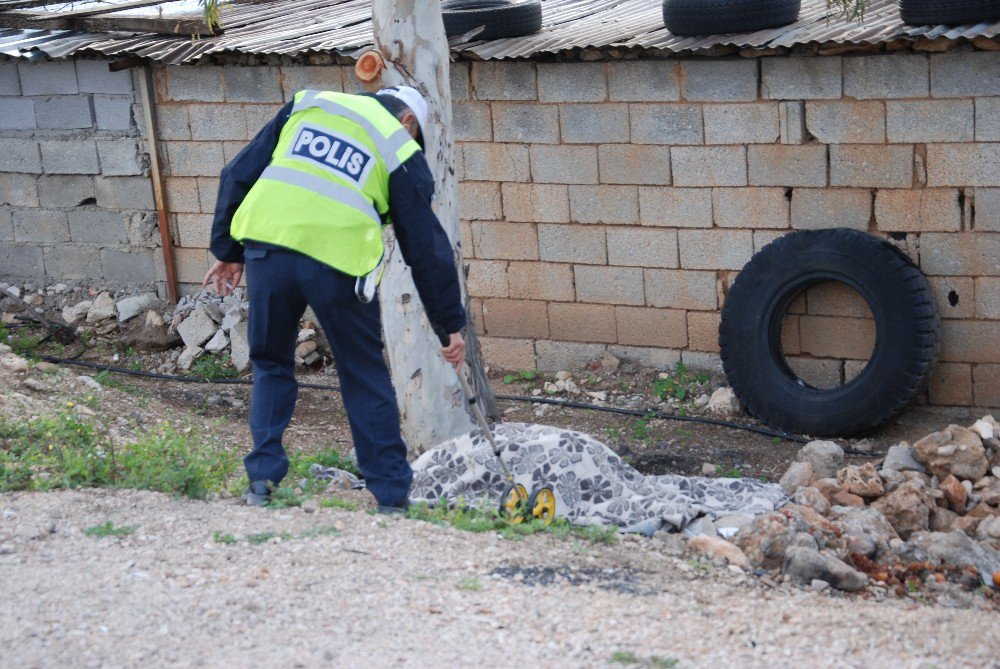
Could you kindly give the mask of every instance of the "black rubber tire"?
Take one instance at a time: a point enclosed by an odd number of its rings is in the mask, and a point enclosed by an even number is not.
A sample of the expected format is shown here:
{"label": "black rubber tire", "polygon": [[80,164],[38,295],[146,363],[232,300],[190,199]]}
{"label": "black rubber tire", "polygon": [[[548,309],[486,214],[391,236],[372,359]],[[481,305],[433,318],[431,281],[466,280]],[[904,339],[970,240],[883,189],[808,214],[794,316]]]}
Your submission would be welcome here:
{"label": "black rubber tire", "polygon": [[529,35],[540,30],[542,19],[541,3],[537,0],[446,0],[442,4],[442,9],[445,31],[449,38],[464,34],[480,26],[485,26],[485,30],[473,36],[472,40],[488,40]]}
{"label": "black rubber tire", "polygon": [[793,23],[797,18],[801,5],[801,0],[664,0],[663,5],[664,24],[670,32],[676,35],[707,35],[751,32]]}
{"label": "black rubber tire", "polygon": [[904,23],[915,25],[952,25],[973,24],[985,21],[1000,19],[1000,3],[996,0],[899,0],[900,15]]}
{"label": "black rubber tire", "polygon": [[[773,428],[815,436],[850,436],[864,433],[888,421],[926,387],[940,351],[940,323],[932,291],[925,276],[904,253],[885,240],[850,228],[792,232],[763,247],[745,266],[730,289],[722,313],[719,338],[724,372],[741,403],[752,415]],[[782,320],[791,302],[809,286],[833,280],[847,284],[865,299],[875,320],[876,340],[868,366],[855,378],[842,386],[827,390],[815,389],[797,378],[786,362],[780,345]]]}

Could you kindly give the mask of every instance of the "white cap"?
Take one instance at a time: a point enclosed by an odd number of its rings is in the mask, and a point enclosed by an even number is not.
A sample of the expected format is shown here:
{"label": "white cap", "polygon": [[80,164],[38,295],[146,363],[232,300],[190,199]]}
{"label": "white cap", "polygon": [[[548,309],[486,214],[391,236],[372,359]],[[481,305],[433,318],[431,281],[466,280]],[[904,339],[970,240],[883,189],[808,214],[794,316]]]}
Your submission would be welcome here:
{"label": "white cap", "polygon": [[398,99],[404,103],[414,114],[422,132],[425,130],[425,126],[428,114],[428,106],[426,101],[417,89],[404,85],[385,87],[377,92],[378,95],[389,95]]}

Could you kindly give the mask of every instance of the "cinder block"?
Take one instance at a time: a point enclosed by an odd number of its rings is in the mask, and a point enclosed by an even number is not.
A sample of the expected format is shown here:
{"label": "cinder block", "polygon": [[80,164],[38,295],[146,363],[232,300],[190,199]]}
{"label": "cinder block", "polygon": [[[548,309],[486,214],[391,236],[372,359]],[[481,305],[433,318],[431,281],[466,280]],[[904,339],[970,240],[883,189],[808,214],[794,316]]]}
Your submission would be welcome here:
{"label": "cinder block", "polygon": [[632,184],[669,185],[671,181],[670,154],[669,147],[660,145],[610,144],[598,146],[600,181],[606,184]]}
{"label": "cinder block", "polygon": [[22,98],[0,98],[0,130],[30,130],[36,128],[34,105],[32,99]]}
{"label": "cinder block", "polygon": [[590,302],[619,305],[641,305],[645,303],[642,269],[637,267],[618,267],[575,265],[574,270],[578,300],[582,302]]}
{"label": "cinder block", "polygon": [[867,230],[871,219],[872,209],[872,197],[869,190],[851,189],[806,189],[796,188],[793,192],[791,207],[791,226],[796,229],[822,229],[840,227],[846,227],[861,230]]}
{"label": "cinder block", "polygon": [[493,135],[496,142],[559,143],[559,118],[558,106],[552,105],[517,103],[498,103],[492,103]]}
{"label": "cinder block", "polygon": [[[193,104],[188,106],[191,135],[193,140],[207,140],[211,141],[230,140],[249,140],[246,118],[242,107],[235,105],[209,105]],[[254,133],[259,129],[255,128]]]}
{"label": "cinder block", "polygon": [[484,259],[531,260],[538,260],[538,240],[534,224],[526,223],[496,222],[472,222],[472,228],[476,257]]}
{"label": "cinder block", "polygon": [[718,59],[687,60],[683,61],[683,99],[695,101],[745,101],[756,100],[758,96],[758,65],[756,59],[741,59],[737,60],[717,58]]}
{"label": "cinder block", "polygon": [[0,241],[10,242],[14,241],[14,231],[12,219],[12,213],[10,209],[4,208],[0,210]]}
{"label": "cinder block", "polygon": [[748,146],[749,184],[759,186],[813,186],[824,187],[827,182],[827,147],[822,145],[806,145],[798,146]]}
{"label": "cinder block", "polygon": [[546,371],[577,370],[581,368],[589,362],[601,359],[606,349],[606,344],[584,344],[569,342],[555,342],[538,340],[535,345],[539,370]]}
{"label": "cinder block", "polygon": [[[974,320],[942,320],[941,333],[942,347],[939,360],[949,362],[994,363],[997,359],[997,353],[1000,349],[1000,329],[995,322]],[[996,383],[996,376],[992,381]]]}
{"label": "cinder block", "polygon": [[281,109],[281,105],[275,104],[252,104],[250,105],[245,105],[243,109],[246,119],[247,137],[252,138],[268,123],[272,121]]}
{"label": "cinder block", "polygon": [[218,142],[193,142],[164,142],[163,146],[166,151],[166,160],[167,172],[172,176],[217,176],[226,162],[224,154],[224,147]]}
{"label": "cinder block", "polygon": [[975,279],[975,296],[976,298],[975,309],[977,317],[995,320],[1000,320],[1000,278],[996,277],[979,277]]}
{"label": "cinder block", "polygon": [[192,139],[187,105],[161,105],[156,106],[157,126],[160,140],[168,141],[173,140],[188,140]]}
{"label": "cinder block", "polygon": [[[592,184],[598,183],[598,166],[597,149],[593,146],[551,146],[539,145],[530,147],[531,179],[537,183]],[[520,168],[528,166],[526,162]]]}
{"label": "cinder block", "polygon": [[950,405],[971,406],[973,403],[972,366],[964,363],[939,363],[936,368],[930,380],[929,389],[929,400],[931,404],[940,405]]}
{"label": "cinder block", "polygon": [[531,180],[528,147],[520,144],[466,143],[463,148],[465,179],[475,181],[510,181],[523,182]]}
{"label": "cinder block", "polygon": [[52,207],[58,208],[79,206],[89,200],[93,203],[95,196],[94,180],[92,176],[86,175],[41,175],[37,183],[40,206],[47,208]]}
{"label": "cinder block", "polygon": [[973,319],[976,314],[976,299],[975,280],[971,277],[929,277],[929,282],[935,296],[935,300],[940,318]]}
{"label": "cinder block", "polygon": [[226,100],[230,102],[284,102],[284,93],[281,86],[278,67],[257,65],[242,67],[231,65],[223,68],[223,78]]}
{"label": "cinder block", "polygon": [[110,177],[106,178],[99,176],[94,179],[98,206],[105,209],[134,210],[155,210],[155,204],[152,194],[151,182],[147,179],[142,177]]}
{"label": "cinder block", "polygon": [[710,188],[639,188],[640,206],[640,220],[643,225],[674,227],[692,227],[707,228],[712,227],[712,197]]}
{"label": "cinder block", "polygon": [[787,232],[774,230],[753,230],[754,244],[753,254],[758,253],[767,245],[783,236]]}
{"label": "cinder block", "polygon": [[153,251],[134,253],[104,248],[101,252],[101,264],[103,268],[105,280],[135,283],[146,282],[153,280],[154,274]]}
{"label": "cinder block", "polygon": [[618,342],[623,345],[642,346],[652,346],[668,348],[682,348],[687,345],[687,329],[685,321],[685,312],[678,310],[639,307],[617,306],[614,308],[617,324],[617,332]]}
{"label": "cinder block", "polygon": [[618,185],[603,185],[599,186],[569,186],[570,213],[572,222],[579,223],[596,223],[630,225],[638,224],[639,218],[638,191],[636,186]]}
{"label": "cinder block", "polygon": [[975,103],[975,139],[980,142],[989,141],[1000,141],[1000,97],[992,97],[988,98],[976,98]]}
{"label": "cinder block", "polygon": [[81,140],[42,140],[39,144],[44,172],[50,174],[100,174],[100,169],[94,140]]}
{"label": "cinder block", "polygon": [[68,212],[68,219],[70,238],[73,242],[80,242],[100,244],[118,244],[127,242],[124,217],[121,212],[92,209],[76,209]]}
{"label": "cinder block", "polygon": [[832,186],[851,186],[893,188],[907,188],[913,186],[914,164],[913,145],[831,145],[830,150],[830,182]]}
{"label": "cinder block", "polygon": [[618,265],[667,268],[678,267],[677,246],[677,231],[654,228],[628,227],[626,228],[611,228],[607,229],[608,261],[610,265]]}
{"label": "cinder block", "polygon": [[[39,202],[37,187],[37,177],[33,174],[4,173],[0,167],[0,205],[7,205],[21,207],[39,207]],[[2,162],[2,153],[0,153],[0,162]]]}
{"label": "cinder block", "polygon": [[69,241],[69,231],[66,213],[58,211],[30,210],[12,211],[12,218],[15,241],[23,243],[28,242],[49,244]]}
{"label": "cinder block", "polygon": [[223,68],[218,66],[202,66],[180,65],[166,67],[168,99],[176,101],[187,100],[202,102],[221,102],[225,100],[225,90],[223,86],[222,76]]}
{"label": "cinder block", "polygon": [[780,341],[783,354],[787,356],[801,354],[801,349],[799,341],[799,316],[793,315],[786,315],[783,320],[780,336]]}
{"label": "cinder block", "polygon": [[43,250],[43,257],[46,270],[46,276],[51,279],[66,280],[95,279],[95,270],[101,267],[101,256],[99,247],[72,244],[46,247]]}
{"label": "cinder block", "polygon": [[212,222],[212,216],[207,214],[193,213],[181,213],[174,215],[174,234],[177,245],[186,248],[208,248],[210,244],[210,237]]}
{"label": "cinder block", "polygon": [[36,246],[28,246],[17,244],[0,243],[0,277],[44,277],[44,266],[42,249]]}
{"label": "cinder block", "polygon": [[927,186],[1000,186],[1000,143],[987,144],[978,143],[974,144],[927,144]]}
{"label": "cinder block", "polygon": [[70,60],[30,63],[21,59],[18,63],[18,72],[20,81],[21,93],[26,96],[45,95],[75,94],[79,92],[74,61]]}
{"label": "cinder block", "polygon": [[805,293],[808,314],[815,316],[839,316],[862,319],[871,319],[872,315],[870,309],[862,296],[852,288],[846,284],[834,281],[826,281],[811,287]]}
{"label": "cinder block", "polygon": [[128,97],[117,96],[95,95],[93,99],[94,115],[97,129],[101,130],[122,131],[128,131],[133,129],[135,125],[132,108],[133,100]]}
{"label": "cinder block", "polygon": [[505,183],[501,185],[504,217],[511,221],[547,223],[558,223],[569,222],[568,185],[555,185],[520,183]]}
{"label": "cinder block", "polygon": [[165,186],[168,211],[175,213],[196,213],[201,211],[197,179],[193,177],[170,177],[165,180]]}
{"label": "cinder block", "polygon": [[737,144],[774,143],[780,140],[779,115],[778,103],[763,103],[731,104],[709,104],[704,106],[705,144]]}
{"label": "cinder block", "polygon": [[702,144],[704,140],[702,109],[700,105],[678,104],[629,104],[629,112],[631,127],[631,139],[633,143],[644,144],[694,145]]}
{"label": "cinder block", "polygon": [[534,344],[532,340],[482,337],[480,341],[484,359],[491,369],[504,371],[519,370],[533,370],[536,366]]}
{"label": "cinder block", "polygon": [[16,96],[21,95],[21,90],[16,62],[0,62],[0,95],[5,96]]}
{"label": "cinder block", "polygon": [[713,192],[714,223],[720,227],[757,228],[787,228],[789,224],[789,216],[790,204],[784,188],[715,188]]}
{"label": "cinder block", "polygon": [[471,83],[474,98],[480,100],[538,100],[538,91],[535,66],[535,62],[478,61],[471,64]]}
{"label": "cinder block", "polygon": [[875,201],[875,214],[877,229],[885,231],[957,231],[961,230],[962,216],[960,194],[958,189],[932,189],[896,190],[877,190]]}
{"label": "cinder block", "polygon": [[615,306],[605,305],[570,303],[553,303],[548,306],[548,310],[551,338],[559,340],[614,343],[617,339],[617,332],[615,316]]}
{"label": "cinder block", "polygon": [[470,75],[470,64],[465,62],[454,62],[449,64],[449,71],[450,89],[452,101],[465,101],[470,99],[471,92]]}
{"label": "cinder block", "polygon": [[200,211],[204,213],[214,213],[219,189],[219,179],[211,177],[198,177],[198,186],[200,206]]}
{"label": "cinder block", "polygon": [[491,109],[489,103],[459,102],[452,105],[454,138],[458,141],[478,141],[489,142],[493,140]]}
{"label": "cinder block", "polygon": [[[202,249],[175,248],[174,253],[175,266],[179,282],[200,285],[209,267],[215,261],[208,250]],[[156,280],[165,281],[165,273],[162,253],[157,250],[152,253],[152,258]],[[147,281],[151,279],[143,279]]]}
{"label": "cinder block", "polygon": [[39,146],[36,141],[28,139],[4,138],[3,143],[3,150],[0,150],[0,172],[41,173],[42,167]]}
{"label": "cinder block", "polygon": [[715,311],[711,312],[688,311],[687,316],[687,322],[688,348],[697,351],[716,353],[720,352],[719,341],[719,327],[721,314]]}
{"label": "cinder block", "polygon": [[949,233],[928,233],[921,235],[920,249],[922,270],[929,275],[948,276],[1000,276],[1000,234],[984,232],[959,234]]}
{"label": "cinder block", "polygon": [[823,359],[785,356],[786,361],[794,374],[800,379],[810,386],[821,389],[832,389],[843,385],[844,361],[839,359]]}
{"label": "cinder block", "polygon": [[279,79],[283,94],[283,98],[285,102],[291,101],[298,91],[307,89],[337,91],[343,91],[342,69],[338,66],[329,66],[281,66],[279,73]]}
{"label": "cinder block", "polygon": [[887,124],[887,134],[889,142],[906,143],[951,142],[970,142],[974,140],[975,117],[973,99],[948,101],[890,101],[886,102]]}
{"label": "cinder block", "polygon": [[113,72],[109,69],[109,60],[84,60],[76,59],[76,68],[79,91],[87,93],[98,93],[132,95],[133,90],[130,70],[124,70]]}
{"label": "cinder block", "polygon": [[898,53],[890,55],[878,55],[870,54],[854,57],[848,57],[843,59],[844,81],[844,96],[859,99],[910,98],[928,97],[929,88],[929,67],[928,58],[924,55]]}
{"label": "cinder block", "polygon": [[974,405],[980,407],[1000,407],[1000,384],[996,383],[1000,375],[1000,364],[978,364],[973,367],[973,383]]}
{"label": "cinder block", "polygon": [[486,220],[493,221],[502,219],[502,210],[499,184],[488,182],[460,182],[458,186],[459,205],[460,217],[466,220]]}
{"label": "cinder block", "polygon": [[612,345],[608,345],[608,351],[623,361],[630,362],[643,367],[662,370],[673,369],[682,357],[678,350],[658,348]]}
{"label": "cinder block", "polygon": [[572,265],[540,262],[510,262],[507,266],[507,277],[511,298],[552,301],[573,301],[575,297],[573,269]]}
{"label": "cinder block", "polygon": [[500,261],[467,260],[468,269],[467,286],[469,294],[478,298],[497,297],[509,297],[510,293],[507,280],[506,269],[507,263]]}
{"label": "cinder block", "polygon": [[[977,231],[987,231],[1000,232],[1000,188],[975,188],[974,191],[975,219],[974,226]],[[967,189],[966,194],[970,194]]]}
{"label": "cinder block", "polygon": [[809,132],[820,142],[828,144],[880,143],[885,141],[886,133],[886,113],[883,103],[879,101],[848,101],[810,102],[806,104],[806,123]]}
{"label": "cinder block", "polygon": [[628,105],[604,103],[605,104],[587,104],[559,105],[559,112],[562,140],[567,143],[620,143],[629,141]]}
{"label": "cinder block", "polygon": [[607,259],[605,229],[599,226],[580,226],[540,224],[537,231],[539,242],[539,259],[544,261],[601,264],[606,263]]}
{"label": "cinder block", "polygon": [[593,102],[606,100],[608,95],[605,66],[602,62],[582,63],[561,62],[563,63],[538,63],[538,91],[540,100],[550,102]]}
{"label": "cinder block", "polygon": [[842,59],[838,57],[780,57],[761,59],[761,96],[766,99],[789,100],[834,99],[840,98],[842,93]]}
{"label": "cinder block", "polygon": [[142,175],[145,165],[145,155],[140,153],[140,148],[137,141],[133,139],[118,139],[114,140],[100,140],[96,141],[101,170],[101,175],[106,176],[125,176]]}
{"label": "cinder block", "polygon": [[673,146],[671,150],[671,160],[674,184],[678,186],[747,186],[747,149],[742,146],[684,147]]}
{"label": "cinder block", "polygon": [[483,306],[485,332],[488,336],[499,337],[544,338],[549,337],[549,328],[546,303],[538,301],[495,299],[486,299]]}
{"label": "cinder block", "polygon": [[93,128],[93,113],[90,96],[72,95],[65,96],[53,96],[35,99],[35,119],[39,128],[64,130],[65,129]]}
{"label": "cinder block", "polygon": [[779,121],[780,143],[788,145],[800,145],[806,143],[807,137],[805,122],[805,104],[801,102],[781,102],[779,106]]}
{"label": "cinder block", "polygon": [[677,232],[680,255],[680,267],[687,269],[728,269],[739,270],[751,259],[753,246],[752,233],[748,230],[681,230]]}
{"label": "cinder block", "polygon": [[675,101],[680,99],[680,75],[681,65],[676,61],[658,60],[636,61],[612,60],[607,63],[607,71],[610,100],[617,101],[652,102],[667,101]]}
{"label": "cinder block", "polygon": [[981,51],[976,52],[956,51],[952,53],[933,54],[930,58],[930,71],[931,93],[934,97],[996,96],[1000,90],[1000,53]]}
{"label": "cinder block", "polygon": [[645,288],[647,304],[654,307],[666,307],[676,309],[715,310],[718,306],[715,272],[659,269],[646,269],[644,273]]}
{"label": "cinder block", "polygon": [[685,366],[690,370],[722,373],[723,369],[721,360],[719,354],[685,350],[680,352],[680,357]]}
{"label": "cinder block", "polygon": [[227,164],[235,159],[238,154],[248,143],[247,141],[234,140],[221,142],[223,158],[223,164]]}

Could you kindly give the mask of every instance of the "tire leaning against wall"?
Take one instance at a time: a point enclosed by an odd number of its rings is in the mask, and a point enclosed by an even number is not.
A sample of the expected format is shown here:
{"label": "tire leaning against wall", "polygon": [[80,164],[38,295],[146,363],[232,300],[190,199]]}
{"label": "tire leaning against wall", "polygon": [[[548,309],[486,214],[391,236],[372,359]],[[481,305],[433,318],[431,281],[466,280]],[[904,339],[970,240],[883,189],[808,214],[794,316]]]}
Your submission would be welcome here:
{"label": "tire leaning against wall", "polygon": [[664,24],[670,32],[676,35],[702,35],[740,33],[750,32],[790,24],[796,20],[801,6],[801,0],[663,0],[663,11]]}
{"label": "tire leaning against wall", "polygon": [[471,38],[473,40],[488,40],[529,35],[540,30],[542,19],[541,3],[537,0],[446,0],[442,4],[442,13],[446,35],[450,38],[464,34],[483,25],[485,29]]}
{"label": "tire leaning against wall", "polygon": [[904,23],[912,25],[956,25],[969,24],[1000,19],[1000,2],[996,0],[899,0],[900,15]]}
{"label": "tire leaning against wall", "polygon": [[[926,388],[940,351],[940,324],[933,294],[927,279],[906,255],[884,239],[847,228],[793,232],[767,245],[747,263],[732,286],[723,308],[720,329],[720,347],[724,371],[738,398],[751,414],[772,427],[815,436],[849,436],[864,433],[888,421]],[[810,286],[827,281],[843,282],[858,292],[867,302],[876,323],[876,341],[867,367],[850,382],[826,391],[811,387],[790,370],[781,349],[781,322],[791,302]]]}

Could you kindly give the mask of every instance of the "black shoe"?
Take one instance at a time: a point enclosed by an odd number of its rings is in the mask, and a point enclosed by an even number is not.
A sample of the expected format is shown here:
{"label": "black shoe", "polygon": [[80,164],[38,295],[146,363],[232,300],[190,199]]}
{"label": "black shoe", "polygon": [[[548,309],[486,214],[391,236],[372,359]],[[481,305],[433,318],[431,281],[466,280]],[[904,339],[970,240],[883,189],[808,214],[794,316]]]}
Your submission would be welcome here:
{"label": "black shoe", "polygon": [[401,516],[406,514],[408,507],[404,507],[378,504],[377,509],[377,513],[383,515],[397,515]]}
{"label": "black shoe", "polygon": [[252,481],[248,488],[243,494],[243,498],[248,506],[266,506],[270,500],[271,488],[268,481]]}

